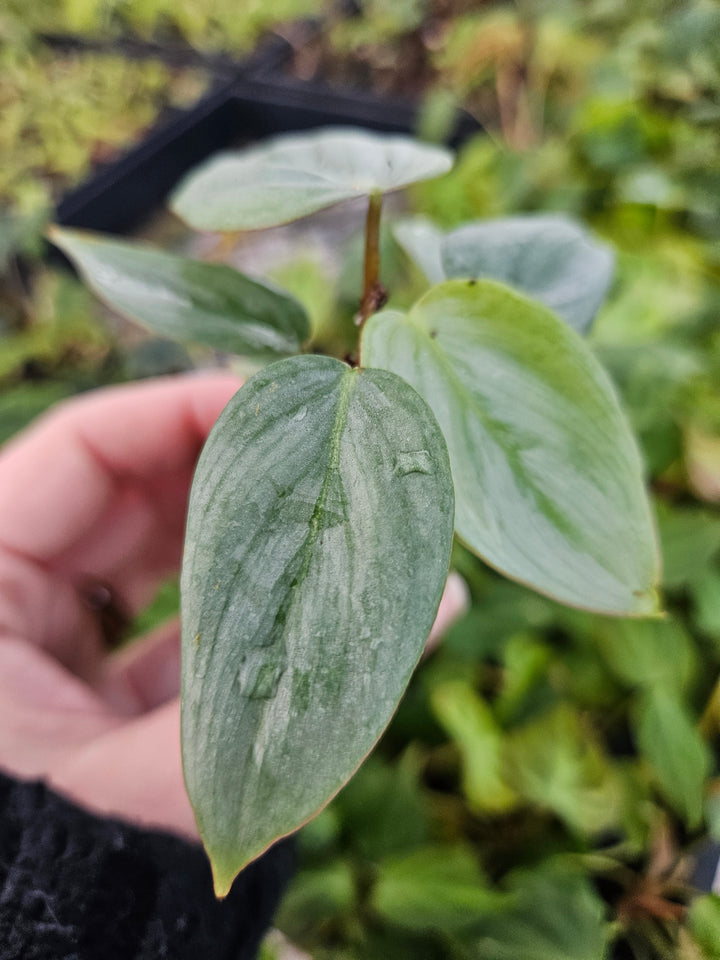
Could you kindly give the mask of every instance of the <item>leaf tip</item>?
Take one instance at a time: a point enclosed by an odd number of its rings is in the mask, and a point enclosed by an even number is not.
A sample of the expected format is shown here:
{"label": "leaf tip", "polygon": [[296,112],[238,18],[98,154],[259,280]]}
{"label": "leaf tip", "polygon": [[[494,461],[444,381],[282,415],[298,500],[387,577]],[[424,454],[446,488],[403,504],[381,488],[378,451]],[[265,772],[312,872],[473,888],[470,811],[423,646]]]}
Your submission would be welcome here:
{"label": "leaf tip", "polygon": [[218,900],[223,900],[229,893],[235,879],[241,868],[235,869],[225,863],[214,860],[211,856],[210,861],[213,880],[213,886],[215,895]]}

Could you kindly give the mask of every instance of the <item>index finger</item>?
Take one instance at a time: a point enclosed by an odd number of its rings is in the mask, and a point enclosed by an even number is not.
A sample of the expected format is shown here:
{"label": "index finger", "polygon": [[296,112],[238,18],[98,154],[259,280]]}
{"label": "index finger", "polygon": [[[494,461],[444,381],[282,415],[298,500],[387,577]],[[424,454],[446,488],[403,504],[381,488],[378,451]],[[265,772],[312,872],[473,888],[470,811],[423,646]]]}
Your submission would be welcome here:
{"label": "index finger", "polygon": [[39,562],[49,561],[86,535],[123,488],[191,469],[215,420],[240,384],[232,374],[210,374],[169,377],[126,386],[105,388],[59,405],[0,452],[0,546]]}

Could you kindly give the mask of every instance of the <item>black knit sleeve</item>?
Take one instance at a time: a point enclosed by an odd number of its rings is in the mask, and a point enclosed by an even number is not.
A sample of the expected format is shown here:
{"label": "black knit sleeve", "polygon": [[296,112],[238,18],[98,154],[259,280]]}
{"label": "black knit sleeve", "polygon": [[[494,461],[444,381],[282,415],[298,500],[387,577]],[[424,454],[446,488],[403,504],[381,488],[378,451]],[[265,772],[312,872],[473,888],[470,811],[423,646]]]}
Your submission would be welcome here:
{"label": "black knit sleeve", "polygon": [[120,821],[97,817],[65,800],[40,783],[19,782],[0,773],[0,960],[252,960],[291,872],[292,851],[288,841],[277,845],[238,877],[228,897],[220,903],[214,897],[208,861],[200,848],[169,834],[142,830]]}

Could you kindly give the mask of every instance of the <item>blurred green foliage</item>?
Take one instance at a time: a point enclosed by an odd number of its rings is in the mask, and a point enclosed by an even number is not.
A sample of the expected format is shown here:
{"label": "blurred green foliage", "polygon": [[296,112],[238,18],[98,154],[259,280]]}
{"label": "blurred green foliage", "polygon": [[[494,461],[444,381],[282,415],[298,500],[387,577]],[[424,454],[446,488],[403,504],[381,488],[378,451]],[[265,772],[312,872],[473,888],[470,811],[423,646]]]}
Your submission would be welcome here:
{"label": "blurred green foliage", "polygon": [[[393,4],[363,0],[358,18],[342,16],[335,5],[291,0],[278,5],[156,0],[43,0],[30,5],[8,0],[0,14],[0,94],[1,198],[27,215],[43,208],[57,189],[143,129],[165,103],[182,101],[197,86],[154,64],[127,64],[116,58],[57,58],[32,39],[38,29],[123,30],[154,38],[182,36],[202,48],[245,49],[264,28],[292,15],[326,14],[324,39],[297,57],[299,65],[384,89],[425,91],[427,135],[444,131],[452,108],[461,103],[486,124],[489,134],[466,145],[451,176],[413,188],[411,201],[443,226],[520,211],[562,210],[588,223],[620,252],[615,284],[590,339],[615,381],[639,438],[656,504],[664,558],[667,619],[653,622],[618,621],[567,610],[498,577],[458,546],[453,561],[469,583],[473,606],[421,667],[379,748],[329,807],[299,834],[300,870],[277,920],[281,930],[318,960],[492,960],[596,960],[613,955],[639,960],[708,960],[720,956],[720,901],[696,890],[692,865],[710,835],[720,839],[718,752],[720,737],[720,293],[720,5],[714,0],[516,0],[406,0]],[[191,363],[163,344],[122,350],[74,281],[49,271],[18,277],[12,250],[36,251],[37,226],[16,215],[0,219],[0,264],[7,270],[0,300],[0,431],[5,437],[41,408],[76,389]],[[349,291],[360,262],[354,248],[337,283],[345,326],[333,324],[332,278],[312,258],[278,267],[277,276],[311,308],[317,337],[353,337]],[[389,237],[385,241],[391,294],[400,305],[417,282]],[[169,586],[144,629],[173,609],[176,594]],[[262,958],[278,957],[281,948],[267,944]]]}

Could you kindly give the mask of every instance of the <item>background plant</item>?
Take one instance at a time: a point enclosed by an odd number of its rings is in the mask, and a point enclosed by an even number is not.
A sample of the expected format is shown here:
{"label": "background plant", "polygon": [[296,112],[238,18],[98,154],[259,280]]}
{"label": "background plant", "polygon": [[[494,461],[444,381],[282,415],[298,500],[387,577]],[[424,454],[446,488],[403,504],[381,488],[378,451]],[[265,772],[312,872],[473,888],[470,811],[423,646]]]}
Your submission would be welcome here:
{"label": "background plant", "polygon": [[[713,3],[618,3],[534,5],[543,21],[560,26],[556,81],[551,81],[533,146],[506,148],[491,71],[473,93],[464,79],[428,68],[428,132],[443,129],[449,105],[465,98],[496,135],[465,148],[450,178],[413,189],[413,202],[449,230],[468,218],[500,216],[520,210],[565,210],[588,222],[620,251],[615,283],[591,333],[592,345],[616,379],[642,445],[658,507],[665,563],[664,591],[672,622],[645,632],[615,628],[602,619],[571,614],[494,576],[458,547],[453,560],[470,582],[474,608],[440,651],[423,665],[379,750],[335,803],[300,836],[304,865],[280,921],[284,930],[318,957],[466,956],[477,942],[456,914],[472,915],[471,903],[488,906],[487,889],[496,890],[516,867],[546,879],[552,866],[559,921],[550,955],[562,956],[562,927],[569,929],[573,955],[603,956],[608,938],[621,943],[620,956],[659,957],[714,956],[713,901],[685,910],[698,894],[680,878],[698,851],[696,839],[715,832],[715,712],[708,706],[718,666],[718,396],[717,54],[713,52]],[[529,729],[559,705],[571,708],[601,763],[582,766],[570,746],[554,768],[560,805],[532,791],[500,814],[486,812],[471,797],[489,773],[469,760],[504,753],[510,733]],[[379,88],[400,90],[413,74],[397,70],[399,51],[418,50],[424,64],[442,64],[444,43],[467,17],[461,6],[442,5],[448,16],[438,24],[439,8],[424,5],[411,33],[378,36],[366,4],[364,25],[337,20],[327,48],[297,56],[306,73],[326,63],[339,78],[372,80]],[[699,721],[714,750],[710,776],[677,774],[688,748],[667,749],[663,731],[652,750],[650,734],[640,735],[644,700],[663,660],[682,678],[658,708],[673,730],[689,730],[677,717],[678,707],[690,723]],[[39,365],[56,373],[19,388],[36,410],[62,392],[121,375],[110,344],[79,370],[65,346]],[[90,302],[70,281],[51,277],[32,298],[34,315],[42,325],[55,315],[59,331],[80,314],[96,325]],[[612,782],[629,785],[609,816],[614,826],[599,836],[590,823],[569,825],[567,797],[592,796],[604,768]],[[305,258],[278,268],[278,277],[319,314],[328,311],[330,281],[322,262]],[[500,716],[487,736],[481,720],[458,731],[433,689],[455,679],[470,685],[483,715]],[[396,901],[421,903],[415,914],[392,907],[392,887],[375,884],[412,852],[429,866],[410,860]],[[514,938],[518,922],[507,913],[490,933],[513,957],[537,955]],[[388,236],[396,273],[386,278],[393,291],[413,282]],[[25,383],[25,363],[37,370],[35,347],[3,384],[3,401],[14,383]],[[581,906],[572,912],[558,872],[569,872]],[[670,802],[670,791],[683,781],[689,800]],[[609,842],[612,862],[597,858],[599,838]],[[627,831],[633,844],[613,850],[612,840]],[[454,890],[438,913],[439,890]],[[689,825],[699,807],[705,812],[702,826]],[[515,14],[486,3],[487,14]],[[441,887],[429,881],[444,868]],[[28,415],[19,402],[16,424]],[[2,349],[16,341],[6,333]]]}

